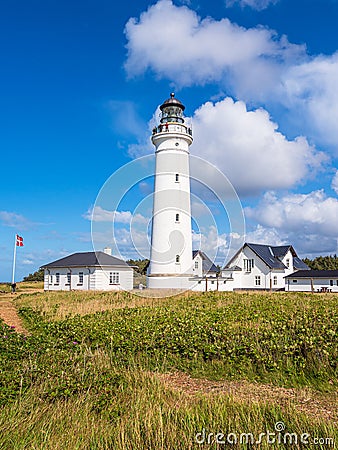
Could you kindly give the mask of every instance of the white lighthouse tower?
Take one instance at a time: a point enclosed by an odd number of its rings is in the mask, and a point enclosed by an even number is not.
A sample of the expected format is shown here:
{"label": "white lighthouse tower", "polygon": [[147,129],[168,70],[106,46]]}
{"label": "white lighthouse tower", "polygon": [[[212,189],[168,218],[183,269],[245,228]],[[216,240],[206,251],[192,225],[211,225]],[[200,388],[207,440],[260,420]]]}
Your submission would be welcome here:
{"label": "white lighthouse tower", "polygon": [[153,130],[152,141],[156,148],[155,184],[154,189],[152,227],[150,263],[148,273],[147,284],[149,288],[176,289],[189,289],[189,279],[192,275],[192,243],[190,191],[189,156],[189,147],[193,141],[191,129],[185,122],[183,114],[185,107],[173,94],[160,106],[161,114],[160,124]]}

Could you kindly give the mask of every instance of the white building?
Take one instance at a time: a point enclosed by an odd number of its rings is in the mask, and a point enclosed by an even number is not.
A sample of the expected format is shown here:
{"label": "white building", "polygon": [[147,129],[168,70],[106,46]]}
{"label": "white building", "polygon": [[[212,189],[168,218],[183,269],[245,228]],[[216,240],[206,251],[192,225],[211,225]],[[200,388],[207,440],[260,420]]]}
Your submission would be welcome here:
{"label": "white building", "polygon": [[338,292],[338,270],[301,270],[296,272],[285,277],[286,287],[286,291],[314,292]]}
{"label": "white building", "polygon": [[190,279],[191,285],[191,289],[195,291],[201,291],[199,292],[214,290],[220,290],[219,287],[220,280],[219,276],[219,269],[215,265],[209,258],[205,253],[199,250],[193,250],[193,274],[194,278]]}
{"label": "white building", "polygon": [[201,278],[206,277],[215,277],[219,274],[219,269],[215,265],[209,258],[205,253],[199,250],[195,250],[192,252],[193,260],[193,276]]}
{"label": "white building", "polygon": [[147,283],[148,288],[163,288],[186,289],[190,287],[189,278],[193,277],[192,264],[192,241],[190,191],[189,148],[193,140],[191,129],[187,126],[183,115],[184,105],[172,95],[160,106],[161,114],[160,125],[153,129],[152,141],[155,146],[155,184],[154,191],[150,262],[148,270]]}
{"label": "white building", "polygon": [[126,262],[107,253],[108,252],[96,252],[76,253],[42,266],[44,270],[44,291],[67,290],[133,290],[133,268],[129,266]]}
{"label": "white building", "polygon": [[285,277],[291,274],[297,270],[301,270],[305,271],[309,270],[308,266],[298,257],[294,249],[291,245],[277,246],[272,246],[259,244],[245,243],[229,262],[221,272],[220,290],[258,289],[267,290],[280,290],[285,289]]}

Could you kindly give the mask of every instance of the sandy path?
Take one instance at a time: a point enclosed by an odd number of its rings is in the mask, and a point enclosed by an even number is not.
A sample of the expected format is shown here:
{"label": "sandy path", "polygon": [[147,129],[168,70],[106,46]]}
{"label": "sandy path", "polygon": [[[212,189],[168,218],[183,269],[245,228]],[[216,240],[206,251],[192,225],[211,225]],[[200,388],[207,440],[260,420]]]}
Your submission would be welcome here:
{"label": "sandy path", "polygon": [[0,318],[3,319],[6,324],[15,328],[15,331],[19,333],[28,334],[27,330],[23,326],[21,319],[18,315],[17,310],[13,303],[13,294],[0,294]]}

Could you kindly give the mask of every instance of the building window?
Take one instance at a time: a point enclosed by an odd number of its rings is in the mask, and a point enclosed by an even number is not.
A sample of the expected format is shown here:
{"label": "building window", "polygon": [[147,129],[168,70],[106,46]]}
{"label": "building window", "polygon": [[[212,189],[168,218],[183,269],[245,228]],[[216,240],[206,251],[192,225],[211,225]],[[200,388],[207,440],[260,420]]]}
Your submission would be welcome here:
{"label": "building window", "polygon": [[70,285],[71,281],[71,274],[69,271],[67,274],[67,284]]}
{"label": "building window", "polygon": [[290,260],[288,259],[287,258],[286,263],[287,268],[291,267],[290,266]]}
{"label": "building window", "polygon": [[260,286],[261,284],[261,277],[259,276],[255,276],[255,284],[256,286]]}
{"label": "building window", "polygon": [[179,222],[179,215],[177,212],[176,217],[176,222]]}
{"label": "building window", "polygon": [[179,182],[179,174],[175,174],[175,182]]}
{"label": "building window", "polygon": [[110,284],[119,284],[119,272],[110,272],[109,280]]}
{"label": "building window", "polygon": [[295,279],[292,280],[293,283],[297,283],[299,281]]}
{"label": "building window", "polygon": [[254,266],[254,259],[245,259],[243,260],[244,266],[244,270],[247,272],[251,272],[251,271]]}
{"label": "building window", "polygon": [[274,276],[273,279],[273,283],[275,287],[277,284],[277,276]]}
{"label": "building window", "polygon": [[334,285],[334,281],[332,280],[330,280],[330,286],[333,286]]}
{"label": "building window", "polygon": [[338,286],[338,278],[336,281],[336,285]]}
{"label": "building window", "polygon": [[[195,269],[198,269],[198,261],[195,261],[194,265]],[[337,281],[338,281],[338,280],[337,279]]]}
{"label": "building window", "polygon": [[55,284],[58,285],[60,281],[60,273],[56,273],[55,276],[56,279]]}
{"label": "building window", "polygon": [[176,263],[179,263],[180,261],[180,256],[178,255],[177,254],[175,259]]}
{"label": "building window", "polygon": [[83,272],[79,272],[79,285],[83,285],[83,281],[84,275],[83,277]]}
{"label": "building window", "polygon": [[50,284],[54,283],[53,282],[53,275],[50,275]]}
{"label": "building window", "polygon": [[211,281],[211,284],[214,284],[214,281]]}

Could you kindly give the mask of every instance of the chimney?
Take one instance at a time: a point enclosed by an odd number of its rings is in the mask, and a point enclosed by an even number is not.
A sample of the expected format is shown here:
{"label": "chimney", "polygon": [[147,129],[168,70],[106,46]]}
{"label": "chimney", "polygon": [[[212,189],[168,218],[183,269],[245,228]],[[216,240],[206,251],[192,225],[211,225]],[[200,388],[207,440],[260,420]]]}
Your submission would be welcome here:
{"label": "chimney", "polygon": [[109,247],[105,247],[103,250],[104,253],[111,256],[112,254],[112,249]]}

